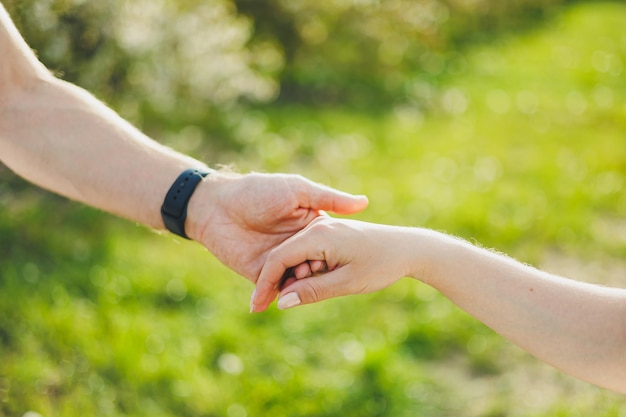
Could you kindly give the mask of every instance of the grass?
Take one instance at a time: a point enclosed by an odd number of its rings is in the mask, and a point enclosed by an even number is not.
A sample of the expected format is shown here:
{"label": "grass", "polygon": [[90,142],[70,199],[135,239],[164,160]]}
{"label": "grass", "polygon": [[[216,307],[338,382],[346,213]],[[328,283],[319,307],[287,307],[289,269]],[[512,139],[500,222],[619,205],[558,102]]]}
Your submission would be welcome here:
{"label": "grass", "polygon": [[[97,415],[102,416],[366,416],[625,416],[624,398],[573,379],[534,360],[468,316],[432,290],[407,279],[378,294],[333,300],[284,312],[273,309],[263,315],[248,315],[247,305],[252,286],[222,266],[200,246],[151,232],[92,210],[30,190],[13,197],[22,202],[0,215],[3,256],[0,265],[0,416],[20,416],[30,410],[45,416]],[[295,171],[338,188],[370,196],[371,205],[358,219],[437,228],[509,253],[521,260],[562,272],[578,271],[581,279],[603,283],[610,279],[600,273],[625,261],[626,241],[618,234],[626,214],[626,195],[622,192],[626,178],[626,36],[622,33],[626,7],[618,2],[575,5],[544,27],[465,52],[457,74],[432,93],[434,111],[425,114],[418,106],[405,104],[373,114],[355,113],[349,109],[263,108],[242,116],[238,136],[248,146],[242,155],[220,154],[215,162],[236,162],[241,170]],[[412,93],[423,96],[427,86],[416,84]],[[616,278],[624,285],[624,269],[617,268]]]}

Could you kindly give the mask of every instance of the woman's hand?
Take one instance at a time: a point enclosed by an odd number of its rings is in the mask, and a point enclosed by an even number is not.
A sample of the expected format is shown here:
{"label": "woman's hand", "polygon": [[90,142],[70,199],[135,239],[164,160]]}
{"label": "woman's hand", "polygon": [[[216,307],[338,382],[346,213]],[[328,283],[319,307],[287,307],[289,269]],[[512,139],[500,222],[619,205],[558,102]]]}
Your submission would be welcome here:
{"label": "woman's hand", "polygon": [[390,285],[411,272],[412,254],[415,250],[415,234],[417,229],[413,229],[375,224],[357,221],[320,217],[312,222],[304,229],[272,250],[269,254],[260,274],[255,292],[251,300],[251,311],[259,312],[264,311],[280,291],[279,308],[287,308],[302,304],[307,304],[339,296],[377,291]]}

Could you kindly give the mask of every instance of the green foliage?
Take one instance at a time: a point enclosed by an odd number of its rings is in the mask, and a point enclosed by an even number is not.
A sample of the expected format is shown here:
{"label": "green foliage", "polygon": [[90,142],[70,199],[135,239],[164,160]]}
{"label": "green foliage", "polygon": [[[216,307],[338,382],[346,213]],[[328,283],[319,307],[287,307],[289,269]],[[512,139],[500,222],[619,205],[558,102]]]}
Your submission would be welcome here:
{"label": "green foliage", "polygon": [[113,106],[126,118],[166,142],[178,141],[182,131],[186,139],[186,152],[197,152],[202,139],[210,133],[212,146],[229,146],[220,112],[233,106],[240,100],[269,100],[278,93],[274,77],[282,59],[276,52],[258,46],[255,50],[245,47],[251,35],[251,22],[238,14],[229,0],[214,0],[209,3],[199,0],[177,1],[71,1],[59,0],[47,1],[21,0],[3,2],[29,44],[49,68],[63,78],[82,86]]}
{"label": "green foliage", "polygon": [[[281,99],[309,103],[340,103],[362,108],[379,108],[382,99],[386,104],[417,100],[411,93],[411,85],[418,80],[438,81],[443,75],[459,73],[464,46],[491,40],[495,37],[536,26],[567,0],[521,0],[504,2],[495,0],[461,1],[455,0],[414,0],[299,2],[280,0],[235,0],[238,10],[255,18],[255,41],[278,43],[284,52],[286,64],[281,79]],[[421,106],[429,106],[428,101],[420,101]]]}
{"label": "green foliage", "polygon": [[[229,416],[534,416],[587,415],[617,417],[626,413],[622,398],[579,382],[535,361],[428,288],[407,279],[377,294],[332,300],[287,311],[250,315],[246,309],[252,286],[225,268],[196,244],[154,233],[33,188],[2,171],[0,237],[0,416],[21,416],[30,410],[45,416]],[[418,62],[402,61],[413,78],[408,91],[415,100],[399,100],[388,106],[384,97],[366,111],[335,104],[316,107],[288,102],[234,106],[185,87],[184,54],[167,58],[173,72],[155,81],[154,90],[128,76],[175,52],[171,43],[194,35],[164,28],[158,44],[124,49],[118,26],[133,7],[121,2],[5,2],[46,63],[110,101],[118,110],[179,149],[210,156],[210,162],[236,162],[241,169],[297,172],[348,191],[369,194],[371,206],[359,219],[440,229],[509,253],[525,261],[591,281],[610,283],[622,280],[626,247],[623,231],[626,208],[626,149],[623,145],[626,117],[626,38],[623,34],[624,4],[596,3],[526,14],[524,33],[506,30],[520,10],[531,10],[538,2],[513,2],[497,15],[496,2],[446,2],[449,11],[466,4],[466,21],[454,13],[441,25],[443,54],[456,57],[457,71],[447,70],[430,79]],[[365,23],[399,18],[389,12],[374,17],[375,3],[363,2],[361,9],[341,3],[259,2],[273,6],[263,16],[251,3],[237,2],[237,6],[260,17],[253,22],[235,14],[228,2],[134,2],[154,5],[154,18],[200,13],[204,3],[217,5],[217,15],[236,26],[261,28],[262,18],[276,20],[248,44],[235,43],[234,50],[279,51],[290,41],[303,50],[300,39],[282,39],[300,20],[317,19],[342,34],[332,48],[322,43],[316,59],[347,67],[328,69],[328,77],[346,91],[350,63],[340,56]],[[374,99],[390,75],[355,58],[352,65],[379,87],[366,90]],[[313,67],[285,52],[285,80]],[[230,145],[225,149],[202,142],[215,137],[217,118]],[[483,36],[465,45],[462,34],[479,22]],[[165,90],[177,104],[172,113],[156,104]],[[252,73],[278,78],[270,67],[250,66]],[[98,42],[89,43],[87,33],[96,30]],[[551,17],[534,28],[536,15]],[[314,89],[318,81],[295,80]],[[205,95],[211,106],[197,110]],[[60,53],[53,45],[67,42]]]}

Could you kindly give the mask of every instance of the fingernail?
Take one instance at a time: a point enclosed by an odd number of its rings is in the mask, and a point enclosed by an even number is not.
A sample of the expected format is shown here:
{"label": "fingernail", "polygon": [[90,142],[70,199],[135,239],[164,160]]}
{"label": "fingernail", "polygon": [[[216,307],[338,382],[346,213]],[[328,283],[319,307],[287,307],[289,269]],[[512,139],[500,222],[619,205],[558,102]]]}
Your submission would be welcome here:
{"label": "fingernail", "polygon": [[250,313],[252,313],[256,311],[256,304],[253,303],[253,301],[255,298],[256,292],[256,288],[255,288],[250,298]]}
{"label": "fingernail", "polygon": [[301,304],[301,300],[296,292],[291,292],[279,298],[277,305],[279,309],[284,310],[298,305]]}

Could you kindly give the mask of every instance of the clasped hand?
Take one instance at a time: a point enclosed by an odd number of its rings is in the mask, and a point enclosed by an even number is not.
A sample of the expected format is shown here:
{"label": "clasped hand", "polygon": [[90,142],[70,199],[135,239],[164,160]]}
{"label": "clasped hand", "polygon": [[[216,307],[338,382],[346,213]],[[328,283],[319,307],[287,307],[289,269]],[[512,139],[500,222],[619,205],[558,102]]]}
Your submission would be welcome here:
{"label": "clasped hand", "polygon": [[[270,251],[261,270],[255,291],[251,299],[251,311],[257,312],[264,311],[279,294],[278,308],[283,309],[345,295],[373,292],[386,287],[412,272],[408,261],[402,261],[410,259],[412,229],[321,216],[315,219],[302,230]],[[402,244],[405,237],[407,244]]]}
{"label": "clasped hand", "polygon": [[199,187],[190,202],[186,227],[191,238],[201,243],[223,263],[252,282],[256,282],[269,253],[290,237],[302,230],[316,218],[323,216],[325,211],[341,214],[351,214],[362,210],[369,204],[366,197],[347,194],[313,182],[299,175],[281,174],[260,174],[256,173],[243,175],[231,173],[218,172],[207,177]]}

